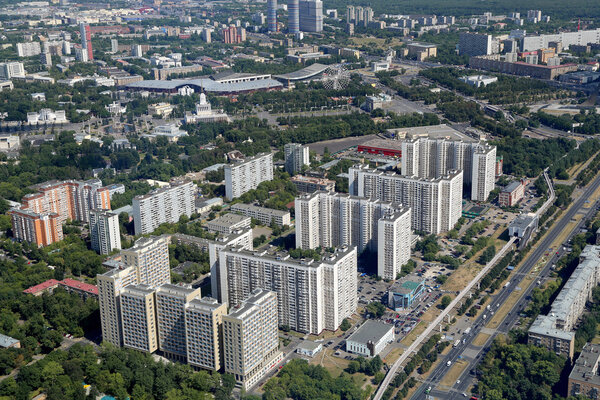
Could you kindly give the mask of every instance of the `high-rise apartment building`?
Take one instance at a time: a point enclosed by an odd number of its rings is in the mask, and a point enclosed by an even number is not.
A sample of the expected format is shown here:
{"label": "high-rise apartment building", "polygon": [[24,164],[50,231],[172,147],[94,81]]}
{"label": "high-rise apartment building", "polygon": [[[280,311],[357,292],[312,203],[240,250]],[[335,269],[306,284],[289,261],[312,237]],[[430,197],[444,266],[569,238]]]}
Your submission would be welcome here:
{"label": "high-rise apartment building", "polygon": [[5,80],[10,79],[14,77],[25,77],[25,72],[23,63],[19,62],[5,62],[0,64],[0,79]]}
{"label": "high-rise apartment building", "polygon": [[284,146],[285,169],[290,175],[294,175],[301,172],[302,168],[306,165],[310,165],[309,151],[309,147],[296,143],[289,143]]}
{"label": "high-rise apartment building", "polygon": [[[378,271],[382,271],[382,277],[386,279],[395,279],[397,273],[410,257],[411,225],[411,216],[410,209],[401,207],[397,204],[337,193],[317,192],[313,194],[297,197],[295,202],[296,218],[296,248],[309,249],[348,246],[356,246],[358,253],[368,250],[378,254]],[[379,233],[383,233],[387,240],[380,240]]]}
{"label": "high-rise apartment building", "polygon": [[378,231],[377,236],[378,240],[377,255],[377,274],[384,279],[394,280],[401,271],[401,267],[410,260],[411,232],[410,209],[401,209],[385,213],[378,223]]}
{"label": "high-rise apartment building", "polygon": [[271,251],[253,252],[237,247],[228,246],[219,251],[219,288],[220,300],[235,308],[250,296],[253,290],[258,289],[273,290],[278,296],[279,324],[288,326],[295,331],[318,334],[324,329],[336,331],[344,318],[349,317],[357,308],[357,253],[355,247],[341,247],[334,253],[324,255],[320,262],[313,259],[292,259],[288,253]]}
{"label": "high-rise apartment building", "polygon": [[450,171],[445,175],[438,178],[420,178],[416,176],[408,176],[371,169],[364,165],[358,165],[349,169],[349,192],[353,195],[395,203],[411,209],[411,219],[412,229],[430,234],[438,234],[452,229],[461,216],[462,208],[463,171]]}
{"label": "high-rise apartment building", "polygon": [[461,32],[459,38],[459,52],[462,56],[464,54],[471,56],[477,56],[488,55],[492,54],[492,35],[465,32]]}
{"label": "high-rise apartment building", "polygon": [[223,367],[223,316],[227,314],[227,305],[218,303],[215,299],[206,297],[204,298],[196,298],[186,304],[185,313],[185,327],[187,342],[187,361],[191,366],[218,371]]}
{"label": "high-rise apartment building", "polygon": [[[402,158],[401,171],[404,176],[415,176],[421,178],[439,178],[454,170],[463,170],[463,184],[471,186],[471,199],[475,201],[485,201],[494,187],[495,177],[495,167],[496,147],[478,142],[465,142],[456,140],[438,139],[433,139],[424,137],[402,140]],[[493,156],[494,163],[490,164],[490,160]]]}
{"label": "high-rise apartment building", "polygon": [[20,207],[13,208],[9,212],[12,219],[13,231],[17,240],[32,242],[41,247],[62,239],[62,225],[68,220],[88,222],[90,209],[110,209],[110,196],[108,188],[102,186],[102,182],[98,179],[92,179],[87,181],[75,181],[49,182],[36,186],[37,192],[26,195],[22,198]]}
{"label": "high-rise apartment building", "polygon": [[346,18],[346,22],[349,23],[354,22],[356,19],[356,11],[354,6],[350,5],[347,6]]}
{"label": "high-rise apartment building", "polygon": [[253,157],[247,159],[241,162],[226,165],[224,168],[226,187],[226,199],[232,200],[253,189],[256,189],[261,182],[273,180],[273,153],[261,153]]}
{"label": "high-rise apartment building", "polygon": [[242,387],[247,390],[254,386],[268,371],[276,366],[282,358],[282,354],[279,349],[277,306],[278,301],[276,293],[263,290],[258,290],[251,293],[250,297],[227,315],[223,316],[223,333],[224,355],[223,362],[225,372],[234,375],[237,381],[241,383]]}
{"label": "high-rise apartment building", "polygon": [[187,362],[186,321],[186,305],[193,300],[201,297],[200,288],[194,289],[190,287],[182,286],[167,283],[156,288],[155,293],[157,322],[158,324],[158,339],[159,347],[166,357],[183,362]]}
{"label": "high-rise apartment building", "polygon": [[129,266],[133,266],[137,267],[138,283],[145,284],[155,287],[170,282],[170,270],[168,246],[168,242],[166,238],[162,237],[145,237],[137,240],[133,247],[121,250],[121,258],[125,265]]}
{"label": "high-rise apartment building", "polygon": [[109,254],[116,249],[121,250],[121,243],[119,223],[118,214],[106,210],[96,209],[92,209],[89,213],[89,229],[92,249],[101,254]]}
{"label": "high-rise apartment building", "polygon": [[41,47],[39,42],[26,42],[24,43],[17,43],[16,45],[17,53],[19,57],[29,57],[41,54]]}
{"label": "high-rise apartment building", "polygon": [[299,0],[288,0],[288,32],[291,34],[296,34],[300,32],[300,27],[299,4]]}
{"label": "high-rise apartment building", "polygon": [[300,0],[299,5],[299,15],[300,31],[307,32],[319,32],[323,31],[323,4],[321,0]]}
{"label": "high-rise apartment building", "polygon": [[197,191],[197,186],[191,181],[186,182],[176,182],[166,187],[156,189],[145,195],[134,197],[132,204],[133,210],[134,226],[136,235],[151,233],[162,223],[177,223],[182,215],[189,217],[195,212],[195,198]]}
{"label": "high-rise apartment building", "polygon": [[50,245],[63,239],[62,224],[57,213],[37,213],[27,210],[13,209],[8,212],[11,217],[13,235],[17,240],[35,243],[38,247]]}
{"label": "high-rise apartment building", "polygon": [[120,295],[123,289],[129,285],[134,285],[138,283],[137,276],[137,269],[133,266],[126,266],[122,264],[118,267],[111,270],[103,274],[97,276],[97,283],[99,294],[99,308],[101,320],[101,324],[102,340],[113,344],[116,346],[122,346],[122,332],[120,306]]}
{"label": "high-rise apartment building", "polygon": [[119,50],[119,46],[118,39],[114,38],[115,39],[111,39],[111,52],[113,53],[117,53]]}
{"label": "high-rise apartment building", "polygon": [[91,30],[88,24],[82,23],[80,25],[80,31],[82,51],[83,49],[87,55],[87,61],[91,61],[94,59],[93,54],[92,44],[91,37]]}
{"label": "high-rise apartment building", "polygon": [[144,284],[130,285],[124,288],[120,295],[120,307],[123,338],[123,346],[132,349],[152,353],[158,349],[158,344],[156,314],[156,308],[154,290],[152,286]]}
{"label": "high-rise apartment building", "polygon": [[474,201],[486,201],[489,195],[495,186],[495,175],[496,147],[494,146],[477,146],[473,153],[471,188],[471,199]]}
{"label": "high-rise apartment building", "polygon": [[278,8],[277,0],[267,0],[267,19],[268,31],[271,32],[277,32],[278,30],[277,19],[277,6]]}
{"label": "high-rise apartment building", "polygon": [[246,39],[246,32],[245,28],[232,25],[229,27],[222,30],[223,39],[224,43],[228,44],[232,44],[243,43]]}
{"label": "high-rise apartment building", "polygon": [[121,320],[120,297],[124,289],[131,285],[144,284],[151,288],[157,287],[163,284],[170,283],[170,274],[168,240],[164,237],[151,237],[138,239],[132,248],[121,250],[121,261],[117,267],[97,276],[97,280],[99,292],[99,304],[101,320],[102,335],[104,340],[119,346],[123,345],[123,332]]}

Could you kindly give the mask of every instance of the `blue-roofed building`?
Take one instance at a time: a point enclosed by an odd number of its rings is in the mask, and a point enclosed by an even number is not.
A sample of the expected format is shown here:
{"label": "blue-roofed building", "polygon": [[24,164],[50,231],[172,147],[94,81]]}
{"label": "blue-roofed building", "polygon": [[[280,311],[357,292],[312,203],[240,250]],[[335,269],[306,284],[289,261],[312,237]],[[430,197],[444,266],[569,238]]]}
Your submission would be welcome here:
{"label": "blue-roofed building", "polygon": [[388,293],[388,306],[396,311],[399,311],[409,309],[412,305],[425,291],[425,279],[415,275],[411,275],[400,280],[393,284]]}
{"label": "blue-roofed building", "polygon": [[3,334],[0,334],[0,348],[20,348],[20,342],[19,340]]}

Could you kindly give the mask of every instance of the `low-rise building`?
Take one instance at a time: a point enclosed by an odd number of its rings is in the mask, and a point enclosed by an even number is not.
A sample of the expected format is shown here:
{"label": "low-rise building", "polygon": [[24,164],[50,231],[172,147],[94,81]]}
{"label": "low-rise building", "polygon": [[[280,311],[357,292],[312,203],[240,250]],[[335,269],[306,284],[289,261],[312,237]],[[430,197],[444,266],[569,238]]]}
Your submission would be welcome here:
{"label": "low-rise building", "polygon": [[496,77],[484,75],[472,75],[470,76],[464,76],[459,78],[459,80],[470,85],[478,88],[483,86],[484,87],[490,84],[498,81],[498,78]]}
{"label": "low-rise building", "polygon": [[156,115],[162,117],[160,118],[165,118],[169,116],[170,116],[174,109],[172,105],[171,104],[162,102],[163,103],[152,104],[148,106],[148,114],[151,115]]}
{"label": "low-rise building", "polygon": [[251,217],[241,215],[237,214],[229,213],[222,216],[211,221],[207,222],[206,227],[209,231],[224,234],[230,234],[237,230],[250,227],[251,223]]}
{"label": "low-rise building", "polygon": [[437,45],[433,44],[422,43],[418,43],[410,43],[407,45],[408,49],[408,56],[416,56],[417,60],[423,61],[431,57],[437,57]]}
{"label": "low-rise building", "polygon": [[600,360],[600,345],[590,343],[586,343],[582,349],[568,378],[568,396],[582,396],[591,399],[598,399],[600,392],[600,372],[599,368]]}
{"label": "low-rise building", "polygon": [[3,334],[0,334],[0,348],[20,348],[20,342],[19,340]]}
{"label": "low-rise building", "polygon": [[205,199],[199,199],[199,201],[196,201],[196,213],[201,214],[206,213],[211,211],[213,207],[218,207],[223,205],[223,199],[219,197],[215,197],[217,198]]}
{"label": "low-rise building", "polygon": [[296,353],[309,357],[313,357],[322,350],[322,343],[319,343],[307,340],[305,340],[300,342],[296,349]]}
{"label": "low-rise building", "polygon": [[155,139],[156,137],[163,136],[167,138],[169,142],[177,142],[180,137],[188,136],[187,132],[183,130],[179,129],[179,127],[175,124],[166,124],[168,125],[157,126],[152,133],[148,134],[141,135],[142,137],[146,137],[150,139]]}
{"label": "low-rise building", "polygon": [[317,191],[325,191],[330,192],[335,190],[335,181],[323,178],[310,177],[301,175],[296,175],[290,178],[291,181],[296,187],[299,193],[313,193]]}
{"label": "low-rise building", "polygon": [[406,310],[410,308],[413,304],[425,291],[425,278],[410,275],[394,283],[390,288],[388,294],[388,307],[396,311]]}
{"label": "low-rise building", "polygon": [[394,340],[394,325],[390,325],[380,322],[368,320],[346,340],[346,351],[366,357],[374,357],[380,353],[388,344]]}
{"label": "low-rise building", "polygon": [[552,304],[549,315],[539,315],[528,330],[528,343],[539,346],[545,347],[559,355],[572,359],[574,354],[575,333],[574,329],[579,318],[584,311],[587,301],[591,300],[593,290],[600,281],[600,246],[592,245],[587,245],[580,255],[580,262]]}
{"label": "low-rise building", "polygon": [[279,226],[290,225],[291,221],[289,212],[247,204],[239,203],[231,206],[231,211],[242,214],[242,215],[253,218],[259,221],[262,225],[269,226],[273,223]]}
{"label": "low-rise building", "polygon": [[513,206],[519,202],[523,198],[524,194],[524,185],[519,181],[514,181],[509,184],[503,188],[499,195],[498,203],[502,207],[509,207]]}

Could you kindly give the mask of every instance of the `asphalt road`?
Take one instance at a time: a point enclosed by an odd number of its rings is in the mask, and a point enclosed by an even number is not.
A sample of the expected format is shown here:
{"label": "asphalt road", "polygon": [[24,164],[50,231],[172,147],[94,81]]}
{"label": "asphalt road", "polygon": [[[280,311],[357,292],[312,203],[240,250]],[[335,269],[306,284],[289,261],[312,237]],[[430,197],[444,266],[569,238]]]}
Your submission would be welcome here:
{"label": "asphalt road", "polygon": [[[429,395],[437,399],[455,399],[464,398],[464,394],[475,378],[469,373],[480,361],[487,346],[479,347],[472,346],[472,341],[484,326],[483,314],[491,318],[491,314],[487,311],[482,313],[473,323],[472,332],[468,335],[463,336],[465,342],[452,349],[433,371],[425,382],[420,386],[411,399],[424,399],[428,396],[424,393],[428,388],[433,387]],[[600,175],[585,189],[583,194],[552,228],[549,233],[530,254],[516,276],[512,276],[509,285],[501,290],[499,294],[494,297],[492,303],[492,311],[498,309],[497,305],[502,305],[519,285],[525,276],[529,274],[534,267],[548,250],[557,235],[564,230],[572,218],[583,209],[588,199],[600,185]],[[512,308],[493,335],[488,340],[487,345],[500,333],[507,333],[519,318],[519,314],[525,307],[531,292],[536,285],[531,285],[517,303]],[[449,360],[453,365],[460,357],[469,363],[459,378],[460,383],[456,383],[450,391],[440,391],[435,388],[450,369],[446,364]],[[598,208],[598,202],[596,202],[568,236],[563,246],[577,233],[586,220],[592,217]],[[538,275],[540,280],[545,279],[550,273],[551,267],[563,254],[562,248],[558,254],[553,255]],[[473,350],[477,353],[474,358],[461,356],[467,350]]]}

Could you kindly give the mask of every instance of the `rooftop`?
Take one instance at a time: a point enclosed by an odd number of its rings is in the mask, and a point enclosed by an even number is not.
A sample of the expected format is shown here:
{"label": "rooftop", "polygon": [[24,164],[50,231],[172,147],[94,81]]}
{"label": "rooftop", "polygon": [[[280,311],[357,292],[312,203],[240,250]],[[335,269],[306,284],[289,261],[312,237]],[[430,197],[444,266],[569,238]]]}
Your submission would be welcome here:
{"label": "rooftop", "polygon": [[389,331],[394,329],[394,325],[390,325],[380,322],[369,320],[367,320],[364,324],[347,339],[347,341],[351,341],[363,344],[370,342],[379,343],[383,338],[383,337],[389,333]]}
{"label": "rooftop", "polygon": [[211,221],[207,222],[207,227],[214,226],[222,226],[229,227],[243,222],[250,219],[250,217],[232,213],[227,213],[218,218]]}
{"label": "rooftop", "polygon": [[289,211],[284,211],[263,207],[258,206],[251,204],[238,203],[231,206],[231,211],[252,211],[270,215],[273,216],[284,216],[289,214]]}
{"label": "rooftop", "polygon": [[19,340],[3,334],[0,334],[0,347],[3,348],[7,348],[19,342]]}
{"label": "rooftop", "polygon": [[251,81],[227,83],[219,82],[209,79],[202,78],[198,79],[183,80],[177,79],[168,81],[160,80],[148,80],[130,83],[125,87],[133,89],[162,90],[166,90],[173,91],[186,85],[198,89],[208,92],[225,93],[231,93],[258,90],[274,89],[281,88],[283,84],[273,79],[260,79]]}
{"label": "rooftop", "polygon": [[58,283],[61,285],[67,286],[67,287],[78,290],[93,294],[98,295],[98,287],[94,285],[83,282],[78,281],[70,278],[68,278]]}
{"label": "rooftop", "polygon": [[23,293],[28,294],[35,294],[43,291],[49,289],[49,288],[58,286],[59,282],[59,281],[55,279],[51,279],[36,285],[28,288],[24,290],[23,289]]}
{"label": "rooftop", "polygon": [[600,376],[598,373],[598,366],[600,359],[600,345],[590,343],[586,343],[582,349],[569,376],[569,380],[574,380],[586,382],[586,384],[600,385]]}
{"label": "rooftop", "polygon": [[502,192],[512,192],[517,189],[521,186],[521,182],[519,181],[514,181],[510,183],[502,189]]}
{"label": "rooftop", "polygon": [[314,351],[322,345],[323,344],[312,341],[308,340],[303,340],[305,341],[301,341],[297,347],[299,349],[310,351]]}
{"label": "rooftop", "polygon": [[314,64],[299,70],[285,74],[275,75],[274,78],[282,80],[302,80],[310,78],[319,74],[325,71],[329,66],[321,64],[315,62]]}

